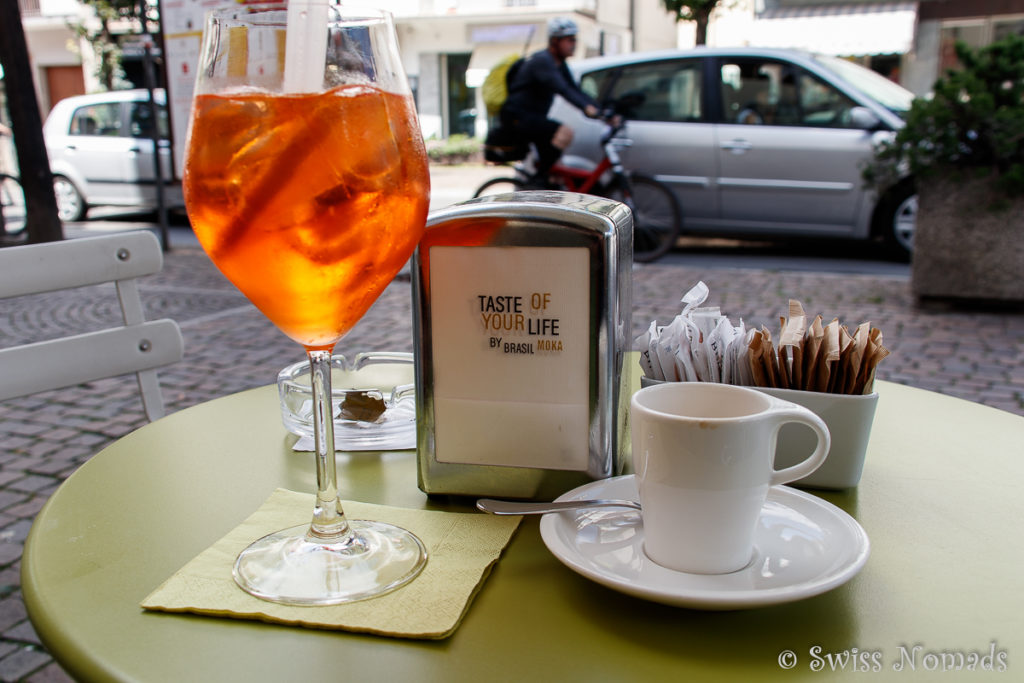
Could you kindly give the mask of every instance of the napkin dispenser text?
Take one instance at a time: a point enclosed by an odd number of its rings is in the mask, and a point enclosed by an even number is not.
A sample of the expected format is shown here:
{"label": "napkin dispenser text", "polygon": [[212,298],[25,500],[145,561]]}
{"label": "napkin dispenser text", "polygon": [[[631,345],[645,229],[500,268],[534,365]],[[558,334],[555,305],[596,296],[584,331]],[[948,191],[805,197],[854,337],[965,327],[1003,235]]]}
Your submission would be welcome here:
{"label": "napkin dispenser text", "polygon": [[556,192],[524,192],[468,201],[433,213],[413,261],[414,322],[416,354],[418,482],[427,494],[531,498],[555,495],[586,481],[621,473],[629,369],[622,367],[630,333],[632,242],[632,216],[623,204],[586,195]]}

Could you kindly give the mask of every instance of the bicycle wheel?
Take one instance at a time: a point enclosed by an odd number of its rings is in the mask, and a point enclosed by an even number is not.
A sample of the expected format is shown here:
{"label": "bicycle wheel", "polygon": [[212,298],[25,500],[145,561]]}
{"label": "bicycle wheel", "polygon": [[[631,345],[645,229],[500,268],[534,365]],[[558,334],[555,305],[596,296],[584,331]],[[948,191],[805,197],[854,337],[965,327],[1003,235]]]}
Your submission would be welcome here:
{"label": "bicycle wheel", "polygon": [[25,197],[19,181],[12,176],[4,174],[0,176],[0,211],[2,211],[2,227],[5,233],[13,235],[21,233],[27,226],[27,215]]}
{"label": "bicycle wheel", "polygon": [[637,262],[650,262],[658,259],[670,250],[675,244],[681,229],[681,210],[674,194],[667,185],[649,176],[634,173],[627,179],[622,179],[611,187],[607,197],[626,204],[633,211],[633,260]]}
{"label": "bicycle wheel", "polygon": [[497,177],[487,181],[478,188],[472,197],[479,197],[520,191],[524,189],[524,182],[517,178],[505,177]]}

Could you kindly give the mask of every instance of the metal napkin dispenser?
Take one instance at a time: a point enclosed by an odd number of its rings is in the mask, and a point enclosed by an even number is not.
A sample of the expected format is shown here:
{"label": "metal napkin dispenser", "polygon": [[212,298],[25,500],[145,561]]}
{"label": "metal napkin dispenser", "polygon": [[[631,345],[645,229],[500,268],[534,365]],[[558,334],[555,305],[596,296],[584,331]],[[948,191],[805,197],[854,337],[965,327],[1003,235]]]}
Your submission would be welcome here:
{"label": "metal napkin dispenser", "polygon": [[632,215],[623,204],[587,195],[558,192],[521,192],[472,200],[432,213],[413,261],[414,322],[416,354],[418,477],[420,489],[429,494],[531,498],[554,496],[583,482],[620,474],[624,457],[629,371],[622,366],[630,332],[632,250]]}

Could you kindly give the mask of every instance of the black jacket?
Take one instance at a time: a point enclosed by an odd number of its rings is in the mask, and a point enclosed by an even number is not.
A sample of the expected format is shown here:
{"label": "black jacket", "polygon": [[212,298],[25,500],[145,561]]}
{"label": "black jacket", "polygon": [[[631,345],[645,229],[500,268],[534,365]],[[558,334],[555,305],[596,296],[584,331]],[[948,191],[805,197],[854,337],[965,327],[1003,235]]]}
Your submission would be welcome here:
{"label": "black jacket", "polygon": [[597,106],[596,101],[585,93],[577,86],[564,62],[560,64],[546,48],[530,55],[509,81],[508,86],[508,96],[503,106],[504,110],[510,112],[546,116],[556,94],[560,95],[582,111],[587,105]]}

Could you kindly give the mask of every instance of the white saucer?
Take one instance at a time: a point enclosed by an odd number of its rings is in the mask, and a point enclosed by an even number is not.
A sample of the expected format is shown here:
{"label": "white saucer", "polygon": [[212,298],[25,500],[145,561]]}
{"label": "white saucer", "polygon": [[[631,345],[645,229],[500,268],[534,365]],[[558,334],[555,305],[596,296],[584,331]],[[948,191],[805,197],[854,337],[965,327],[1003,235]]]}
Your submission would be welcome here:
{"label": "white saucer", "polygon": [[[598,583],[630,595],[675,606],[714,610],[751,608],[798,600],[823,593],[849,581],[864,565],[869,554],[869,540],[863,528],[843,510],[812,495],[784,486],[771,487],[755,533],[755,549],[752,561],[746,568],[729,574],[705,575],[678,572],[661,566],[648,559],[643,550],[643,527],[640,512],[611,508],[547,514],[541,519],[540,532],[550,551],[569,568]],[[594,498],[640,499],[633,474],[589,483],[558,497],[558,501]]]}

